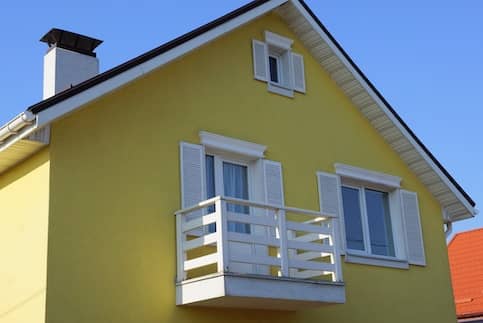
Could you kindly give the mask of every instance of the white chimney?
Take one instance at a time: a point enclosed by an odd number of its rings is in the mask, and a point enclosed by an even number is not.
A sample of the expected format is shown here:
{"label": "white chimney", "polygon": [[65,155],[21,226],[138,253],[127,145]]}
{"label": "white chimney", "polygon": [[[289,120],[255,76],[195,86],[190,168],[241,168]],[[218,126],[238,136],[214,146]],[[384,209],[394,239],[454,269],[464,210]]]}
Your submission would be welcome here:
{"label": "white chimney", "polygon": [[54,28],[42,37],[41,41],[47,43],[49,48],[44,57],[43,98],[48,98],[71,87],[95,76],[99,73],[99,62],[93,50],[103,41],[71,32]]}

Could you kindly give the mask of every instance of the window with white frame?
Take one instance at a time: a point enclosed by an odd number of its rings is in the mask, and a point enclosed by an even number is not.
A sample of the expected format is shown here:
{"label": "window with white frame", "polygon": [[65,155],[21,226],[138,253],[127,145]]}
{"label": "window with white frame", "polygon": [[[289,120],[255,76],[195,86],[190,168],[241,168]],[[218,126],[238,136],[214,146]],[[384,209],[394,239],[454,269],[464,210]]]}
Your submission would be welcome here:
{"label": "window with white frame", "polygon": [[341,253],[345,255],[345,261],[349,262],[398,268],[409,268],[409,264],[422,265],[426,264],[417,193],[400,189],[401,178],[394,176],[343,164],[335,164],[336,174],[331,173],[317,172],[320,198],[321,212],[334,217],[335,229],[339,233],[336,242]]}
{"label": "window with white frame", "polygon": [[303,56],[299,54],[292,52],[292,48],[293,40],[265,30],[265,42],[257,40],[253,40],[253,50],[254,72],[255,79],[262,81],[267,82],[269,91],[282,95],[290,97],[294,97],[294,91],[305,93],[305,77]]}
{"label": "window with white frame", "polygon": [[346,242],[347,249],[369,254],[393,257],[396,256],[395,249],[393,228],[389,203],[389,193],[381,190],[377,190],[362,186],[352,186],[342,185],[342,194]]}

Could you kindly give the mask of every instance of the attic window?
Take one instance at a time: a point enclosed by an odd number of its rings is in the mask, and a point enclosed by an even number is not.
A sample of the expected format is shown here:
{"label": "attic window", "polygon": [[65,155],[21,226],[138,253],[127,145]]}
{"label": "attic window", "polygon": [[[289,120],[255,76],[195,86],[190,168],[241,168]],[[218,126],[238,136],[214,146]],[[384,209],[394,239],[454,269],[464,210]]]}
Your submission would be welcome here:
{"label": "attic window", "polygon": [[269,64],[270,82],[272,82],[278,84],[280,79],[279,74],[280,70],[279,66],[280,62],[279,58],[277,56],[269,55]]}
{"label": "attic window", "polygon": [[293,40],[265,30],[265,42],[253,40],[254,75],[256,79],[267,83],[269,91],[282,95],[290,97],[294,97],[294,91],[305,93],[305,80],[303,58],[301,55],[292,52],[292,48]]}

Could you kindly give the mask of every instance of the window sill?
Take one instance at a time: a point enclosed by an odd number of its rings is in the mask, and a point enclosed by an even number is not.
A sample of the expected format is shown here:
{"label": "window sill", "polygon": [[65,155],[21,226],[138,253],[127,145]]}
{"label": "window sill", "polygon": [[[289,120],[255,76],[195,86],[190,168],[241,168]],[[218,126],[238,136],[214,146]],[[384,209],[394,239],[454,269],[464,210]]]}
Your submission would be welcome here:
{"label": "window sill", "polygon": [[294,98],[294,92],[293,90],[279,85],[274,83],[268,82],[268,91],[273,93],[277,94],[291,98]]}
{"label": "window sill", "polygon": [[354,253],[346,250],[345,257],[345,263],[352,263],[368,265],[386,267],[402,269],[409,269],[409,264],[407,260],[390,257],[374,255],[370,255],[364,254],[365,255]]}

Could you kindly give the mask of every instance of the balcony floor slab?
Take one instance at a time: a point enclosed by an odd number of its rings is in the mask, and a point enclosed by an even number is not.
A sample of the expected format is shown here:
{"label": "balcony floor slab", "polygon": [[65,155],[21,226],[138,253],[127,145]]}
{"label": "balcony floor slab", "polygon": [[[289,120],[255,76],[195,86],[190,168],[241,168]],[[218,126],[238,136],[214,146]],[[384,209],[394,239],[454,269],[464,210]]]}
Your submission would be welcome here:
{"label": "balcony floor slab", "polygon": [[177,305],[241,308],[295,311],[331,304],[345,303],[345,287],[343,283],[268,276],[262,275],[225,273],[217,273],[177,283],[176,289]]}

